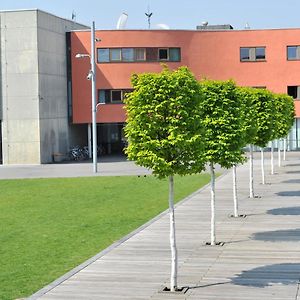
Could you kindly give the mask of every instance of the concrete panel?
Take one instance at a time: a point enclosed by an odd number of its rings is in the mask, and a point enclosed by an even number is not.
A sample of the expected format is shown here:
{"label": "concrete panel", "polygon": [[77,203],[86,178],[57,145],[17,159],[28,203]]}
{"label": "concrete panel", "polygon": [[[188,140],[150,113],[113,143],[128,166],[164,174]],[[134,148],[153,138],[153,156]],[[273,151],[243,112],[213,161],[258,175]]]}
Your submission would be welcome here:
{"label": "concrete panel", "polygon": [[16,143],[25,142],[23,143],[30,142],[39,142],[40,138],[39,131],[39,123],[37,119],[31,119],[26,120],[9,120],[7,123],[7,131],[9,135],[6,140],[10,143],[13,142],[18,142]]}
{"label": "concrete panel", "polygon": [[[4,27],[6,28],[2,28],[3,34],[7,37],[5,41],[5,45],[6,51],[11,51],[16,52],[21,51],[32,50],[37,49],[37,29],[36,27],[24,28],[10,28]],[[10,37],[15,37],[13,38],[8,38]]]}
{"label": "concrete panel", "polygon": [[3,164],[40,164],[39,147],[39,142],[12,142],[8,144],[3,144],[4,149],[9,148],[9,151],[4,151],[3,154]]}
{"label": "concrete panel", "polygon": [[37,55],[37,51],[35,50],[13,51],[9,51],[6,49],[5,59],[6,63],[6,70],[7,74],[23,74],[30,73],[30,74],[39,72],[38,71]]}
{"label": "concrete panel", "polygon": [[38,98],[28,97],[18,97],[14,98],[10,97],[8,99],[9,106],[6,112],[6,119],[11,120],[15,120],[34,119],[38,119],[39,115],[39,109]]}
{"label": "concrete panel", "polygon": [[7,26],[5,27],[9,28],[30,28],[35,27],[36,29],[37,23],[37,11],[38,10],[34,9],[33,10],[29,10],[11,11],[1,12],[1,27]]}
{"label": "concrete panel", "polygon": [[40,51],[39,52],[39,73],[42,74],[46,74],[66,77],[67,70],[66,69],[66,56],[61,55],[59,54]]}
{"label": "concrete panel", "polygon": [[16,73],[14,74],[7,74],[6,78],[7,80],[5,83],[7,87],[4,93],[4,97],[31,97],[35,100],[38,96],[38,74],[20,74]]}

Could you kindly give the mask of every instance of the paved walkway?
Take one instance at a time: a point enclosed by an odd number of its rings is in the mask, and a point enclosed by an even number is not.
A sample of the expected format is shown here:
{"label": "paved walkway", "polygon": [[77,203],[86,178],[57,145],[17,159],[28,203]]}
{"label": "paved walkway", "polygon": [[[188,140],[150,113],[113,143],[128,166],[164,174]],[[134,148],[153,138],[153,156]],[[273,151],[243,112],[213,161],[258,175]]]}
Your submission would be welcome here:
{"label": "paved walkway", "polygon": [[163,285],[168,285],[170,269],[169,228],[169,219],[167,214],[162,214],[153,222],[144,226],[140,231],[103,252],[51,285],[40,291],[30,298],[47,300],[58,299],[132,299],[213,299],[248,300],[252,299],[295,300],[300,299],[299,284],[300,274],[300,153],[288,154],[288,159],[276,175],[269,175],[270,168],[267,164],[267,185],[260,185],[260,176],[259,164],[256,160],[255,172],[256,174],[255,191],[262,198],[248,199],[248,166],[238,167],[238,185],[240,204],[240,212],[248,217],[235,219],[228,216],[232,213],[232,182],[231,171],[217,180],[217,240],[225,242],[224,246],[206,246],[205,242],[209,240],[210,217],[210,192],[208,186],[177,205],[176,212],[177,239],[179,260],[178,286],[188,286],[189,290],[184,295],[164,294],[159,292]]}

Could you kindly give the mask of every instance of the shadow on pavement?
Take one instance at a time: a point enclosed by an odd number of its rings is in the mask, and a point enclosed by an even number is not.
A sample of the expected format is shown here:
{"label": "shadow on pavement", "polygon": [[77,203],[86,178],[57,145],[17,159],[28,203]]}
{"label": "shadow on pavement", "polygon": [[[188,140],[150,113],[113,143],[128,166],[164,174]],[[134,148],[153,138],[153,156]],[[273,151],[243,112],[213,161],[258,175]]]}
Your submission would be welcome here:
{"label": "shadow on pavement", "polygon": [[242,273],[237,275],[237,277],[231,278],[232,283],[236,285],[249,286],[257,287],[262,288],[276,284],[287,285],[294,285],[299,282],[300,274],[300,264],[294,263],[296,264],[290,263],[284,263],[280,264],[268,265],[260,267],[245,271],[242,271]]}
{"label": "shadow on pavement", "polygon": [[287,174],[300,174],[300,171],[286,171],[288,172],[284,172]]}
{"label": "shadow on pavement", "polygon": [[300,215],[300,206],[296,207],[288,207],[272,209],[267,211],[267,214],[274,215]]}
{"label": "shadow on pavement", "polygon": [[276,193],[276,195],[284,197],[299,197],[300,195],[300,191],[284,191]]}
{"label": "shadow on pavement", "polygon": [[291,183],[300,184],[300,179],[291,179],[289,180],[283,181],[280,183]]}
{"label": "shadow on pavement", "polygon": [[[297,242],[300,241],[300,227],[296,229],[281,230],[271,231],[259,232],[255,233],[250,237],[255,240],[266,241],[276,242],[281,241],[293,241]],[[300,271],[299,273],[299,279],[300,277]]]}

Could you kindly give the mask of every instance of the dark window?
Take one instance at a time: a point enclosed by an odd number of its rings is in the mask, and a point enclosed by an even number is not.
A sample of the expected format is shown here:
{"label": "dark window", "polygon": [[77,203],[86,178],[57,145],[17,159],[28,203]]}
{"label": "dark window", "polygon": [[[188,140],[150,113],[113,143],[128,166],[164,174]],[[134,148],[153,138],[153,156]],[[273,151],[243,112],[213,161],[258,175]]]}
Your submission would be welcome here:
{"label": "dark window", "polygon": [[169,49],[165,48],[161,49],[159,49],[159,60],[168,60],[169,58]]}
{"label": "dark window", "polygon": [[300,86],[288,86],[287,88],[287,92],[289,96],[293,97],[295,99],[299,99],[300,97]]}
{"label": "dark window", "polygon": [[149,61],[157,61],[158,57],[158,48],[146,48],[146,60]]}
{"label": "dark window", "polygon": [[263,47],[258,47],[257,49],[256,47],[255,56],[256,60],[265,60],[265,48]]}
{"label": "dark window", "polygon": [[250,60],[250,48],[240,48],[240,60],[242,61],[246,61]]}
{"label": "dark window", "polygon": [[290,60],[300,60],[300,46],[287,46],[287,59]]}
{"label": "dark window", "polygon": [[98,51],[97,50],[98,54],[98,62],[109,62],[109,49],[97,49]]}
{"label": "dark window", "polygon": [[122,100],[122,91],[120,90],[111,90],[111,102],[121,102]]}

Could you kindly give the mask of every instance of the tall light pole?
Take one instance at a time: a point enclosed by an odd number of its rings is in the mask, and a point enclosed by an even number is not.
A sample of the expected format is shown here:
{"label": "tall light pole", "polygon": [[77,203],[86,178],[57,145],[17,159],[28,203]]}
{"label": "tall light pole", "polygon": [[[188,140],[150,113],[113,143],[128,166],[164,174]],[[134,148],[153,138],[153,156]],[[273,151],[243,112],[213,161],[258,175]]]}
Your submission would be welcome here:
{"label": "tall light pole", "polygon": [[[87,80],[91,80],[92,98],[91,102],[92,110],[92,151],[93,165],[93,169],[94,173],[97,173],[97,124],[96,115],[97,111],[96,102],[96,74],[95,53],[95,40],[96,42],[95,33],[95,23],[93,20],[91,28],[91,55],[87,54],[76,54],[75,58],[80,58],[89,57],[90,59],[90,70],[87,76]],[[101,40],[97,38],[97,42]]]}

